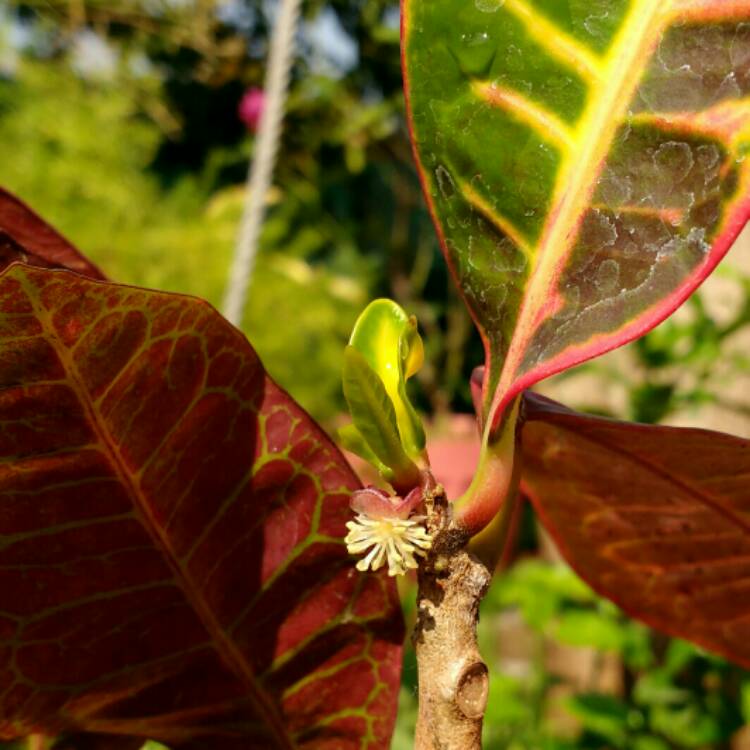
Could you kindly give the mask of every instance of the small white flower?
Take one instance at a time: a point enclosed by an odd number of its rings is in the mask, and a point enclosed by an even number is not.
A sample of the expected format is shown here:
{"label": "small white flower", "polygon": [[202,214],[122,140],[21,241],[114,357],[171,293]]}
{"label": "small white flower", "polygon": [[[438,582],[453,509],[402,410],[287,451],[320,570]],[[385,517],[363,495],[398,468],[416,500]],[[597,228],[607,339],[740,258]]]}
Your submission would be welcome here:
{"label": "small white flower", "polygon": [[358,555],[373,547],[366,556],[356,564],[356,568],[363,572],[370,568],[374,571],[382,567],[387,559],[388,565],[388,574],[392,576],[405,574],[408,569],[415,569],[419,566],[414,555],[425,556],[432,545],[432,539],[423,526],[424,515],[405,519],[391,518],[372,518],[363,514],[358,514],[355,519],[346,524],[349,532],[345,539],[350,554]]}

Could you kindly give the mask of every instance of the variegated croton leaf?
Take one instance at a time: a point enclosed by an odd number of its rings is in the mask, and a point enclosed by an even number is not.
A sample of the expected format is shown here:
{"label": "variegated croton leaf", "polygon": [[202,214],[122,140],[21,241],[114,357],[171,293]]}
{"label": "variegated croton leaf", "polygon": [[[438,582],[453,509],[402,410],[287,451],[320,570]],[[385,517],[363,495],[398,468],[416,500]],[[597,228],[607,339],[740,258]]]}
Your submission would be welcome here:
{"label": "variegated croton leaf", "polygon": [[487,346],[487,373],[483,410],[496,427],[506,404],[533,382],[640,336],[672,312],[716,265],[745,223],[748,213],[750,121],[750,0],[402,0],[403,54],[412,135],[424,187],[447,259]]}
{"label": "variegated croton leaf", "polygon": [[90,280],[67,271],[49,270],[15,263],[0,276],[0,737],[10,738],[36,732],[53,735],[85,733],[154,738],[187,750],[299,748],[388,748],[394,720],[400,668],[402,621],[394,587],[384,576],[356,573],[343,545],[350,493],[360,485],[341,455],[317,425],[268,376],[244,336],[201,300]]}

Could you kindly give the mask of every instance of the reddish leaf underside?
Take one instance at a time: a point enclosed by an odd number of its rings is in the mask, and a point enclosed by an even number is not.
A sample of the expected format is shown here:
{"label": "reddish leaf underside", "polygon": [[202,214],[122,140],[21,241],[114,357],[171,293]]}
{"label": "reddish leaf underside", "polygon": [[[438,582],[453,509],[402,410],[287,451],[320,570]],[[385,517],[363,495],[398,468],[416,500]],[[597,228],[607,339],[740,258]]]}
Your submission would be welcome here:
{"label": "reddish leaf underside", "polygon": [[713,269],[748,219],[750,162],[745,159],[750,138],[750,0],[591,0],[579,3],[531,0],[402,0],[403,58],[412,137],[425,192],[449,264],[484,339],[488,355],[483,414],[496,427],[506,405],[525,388],[545,377],[641,336],[673,311]]}
{"label": "reddish leaf underside", "polygon": [[61,235],[20,200],[0,187],[0,272],[14,262],[21,262],[36,266],[48,268],[65,268],[95,279],[105,279],[103,273]]}
{"label": "reddish leaf underside", "polygon": [[0,736],[84,731],[156,738],[175,747],[211,750],[290,748],[388,748],[399,679],[402,624],[394,587],[383,576],[356,574],[341,542],[349,515],[348,496],[359,484],[344,459],[320,429],[266,374],[246,339],[206,304],[195,299],[92,281],[65,271],[48,271],[15,264],[0,277]]}
{"label": "reddish leaf underside", "polygon": [[50,750],[143,750],[143,742],[141,738],[125,737],[114,737],[110,735],[78,734],[64,737],[55,741]]}
{"label": "reddish leaf underside", "polygon": [[750,668],[750,441],[703,430],[629,424],[578,414],[537,395],[525,394],[525,423],[523,429],[523,488],[568,562],[596,591],[617,603],[625,612],[670,635],[687,639]]}

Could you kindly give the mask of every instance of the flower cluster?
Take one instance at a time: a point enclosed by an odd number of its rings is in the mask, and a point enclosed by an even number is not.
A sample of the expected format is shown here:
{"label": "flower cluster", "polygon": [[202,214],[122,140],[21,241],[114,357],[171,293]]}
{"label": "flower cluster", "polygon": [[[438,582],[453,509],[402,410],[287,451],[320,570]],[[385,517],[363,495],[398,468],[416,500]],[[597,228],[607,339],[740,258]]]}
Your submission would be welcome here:
{"label": "flower cluster", "polygon": [[422,502],[422,489],[417,487],[404,498],[390,496],[378,489],[371,487],[352,494],[351,506],[357,515],[355,520],[346,523],[349,532],[345,539],[350,554],[357,555],[367,552],[366,556],[357,563],[356,568],[364,573],[367,569],[378,570],[387,562],[389,576],[403,575],[410,569],[417,569],[418,563],[415,556],[425,556],[432,545],[432,538],[423,525],[426,516],[411,515]]}
{"label": "flower cluster", "polygon": [[358,555],[370,549],[369,553],[355,565],[362,573],[370,568],[374,571],[382,567],[387,560],[388,566],[388,574],[392,576],[405,574],[409,569],[416,569],[419,565],[414,555],[425,556],[432,545],[432,539],[421,523],[424,519],[423,515],[405,519],[393,518],[372,518],[360,513],[355,520],[347,523],[349,533],[345,539],[349,554]]}

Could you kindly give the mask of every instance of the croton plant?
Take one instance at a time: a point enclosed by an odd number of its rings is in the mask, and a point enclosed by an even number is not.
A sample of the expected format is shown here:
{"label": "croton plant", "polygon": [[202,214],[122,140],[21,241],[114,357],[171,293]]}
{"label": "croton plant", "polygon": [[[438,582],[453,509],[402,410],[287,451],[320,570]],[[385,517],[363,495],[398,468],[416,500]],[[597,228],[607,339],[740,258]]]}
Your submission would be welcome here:
{"label": "croton plant", "polygon": [[114,284],[13,195],[0,198],[0,739],[42,734],[73,747],[138,748],[149,737],[181,750],[387,748],[395,719],[403,627],[393,576],[418,569],[419,618],[415,635],[420,671],[419,749],[479,747],[487,675],[470,631],[519,497],[528,497],[571,565],[592,587],[644,622],[750,667],[750,443],[732,436],[698,430],[625,424],[577,413],[527,391],[535,382],[645,334],[679,306],[718,263],[748,219],[750,198],[750,0],[403,0],[402,49],[408,116],[419,174],[448,264],[486,345],[486,362],[472,380],[483,449],[473,482],[463,497],[447,500],[432,476],[424,433],[405,386],[424,356],[415,321],[386,299],[372,303],[358,322],[345,356],[344,391],[354,419],[340,439],[379,469],[383,484],[364,489],[334,443],[268,375],[245,337],[202,300]]}

